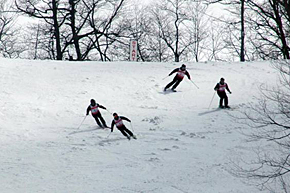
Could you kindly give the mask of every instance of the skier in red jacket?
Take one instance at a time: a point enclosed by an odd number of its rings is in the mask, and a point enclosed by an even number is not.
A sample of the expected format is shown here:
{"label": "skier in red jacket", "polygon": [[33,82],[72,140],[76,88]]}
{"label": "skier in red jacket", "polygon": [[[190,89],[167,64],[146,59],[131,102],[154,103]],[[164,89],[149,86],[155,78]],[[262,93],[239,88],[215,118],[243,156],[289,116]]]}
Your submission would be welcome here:
{"label": "skier in red jacket", "polygon": [[[100,108],[107,110],[106,109],[104,106],[100,105],[93,99],[91,99],[90,103],[92,103],[88,106],[86,115],[89,115],[90,110],[91,112],[91,113],[94,118],[99,126],[103,128],[108,128],[105,121],[102,116],[99,109]],[[102,124],[100,123],[101,120]],[[100,121],[99,120],[100,118]]]}
{"label": "skier in red jacket", "polygon": [[187,76],[189,80],[191,79],[189,74],[187,70],[186,71],[186,66],[185,64],[181,64],[183,65],[179,68],[174,69],[169,75],[170,77],[173,73],[177,73],[173,80],[174,81],[172,81],[164,88],[164,92],[165,91],[173,85],[172,89],[170,89],[174,92],[176,92],[175,88],[178,86],[183,79],[185,75]]}
{"label": "skier in red jacket", "polygon": [[123,116],[119,116],[117,113],[113,113],[113,115],[114,119],[112,120],[111,127],[111,132],[113,132],[113,128],[115,124],[116,126],[124,136],[126,136],[129,141],[131,136],[133,138],[136,139],[137,139],[135,135],[128,129],[126,127],[123,122],[123,120],[125,120],[129,122],[130,122],[132,121],[127,118]]}
{"label": "skier in red jacket", "polygon": [[[230,94],[232,93],[229,88],[227,83],[225,83],[225,79],[223,78],[221,78],[219,84],[218,82],[214,89],[215,90],[216,90],[219,97],[220,97],[220,101],[219,106],[221,108],[231,108],[228,105],[228,98],[226,93],[226,89]],[[223,106],[223,99],[224,101],[225,106]]]}

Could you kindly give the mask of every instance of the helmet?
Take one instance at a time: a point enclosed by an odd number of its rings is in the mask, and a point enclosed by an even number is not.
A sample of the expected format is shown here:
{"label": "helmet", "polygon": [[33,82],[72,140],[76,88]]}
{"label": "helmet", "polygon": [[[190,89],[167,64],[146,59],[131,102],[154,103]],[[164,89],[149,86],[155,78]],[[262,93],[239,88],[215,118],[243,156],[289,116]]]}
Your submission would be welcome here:
{"label": "helmet", "polygon": [[96,103],[97,102],[93,99],[91,99],[90,102],[92,105],[95,105]]}
{"label": "helmet", "polygon": [[119,117],[117,113],[113,113],[114,119],[117,120],[118,120]]}
{"label": "helmet", "polygon": [[186,65],[184,64],[182,64],[181,69],[184,70],[186,69]]}

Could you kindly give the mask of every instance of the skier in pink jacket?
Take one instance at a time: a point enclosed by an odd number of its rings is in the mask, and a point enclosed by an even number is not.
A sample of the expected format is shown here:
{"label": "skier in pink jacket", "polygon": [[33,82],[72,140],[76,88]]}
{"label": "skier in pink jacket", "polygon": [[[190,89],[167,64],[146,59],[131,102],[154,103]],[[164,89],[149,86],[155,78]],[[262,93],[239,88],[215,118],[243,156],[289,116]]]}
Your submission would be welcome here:
{"label": "skier in pink jacket", "polygon": [[[215,90],[216,90],[219,97],[220,97],[220,101],[219,106],[221,108],[231,108],[228,105],[228,98],[226,93],[226,89],[230,94],[232,93],[229,88],[227,83],[225,83],[225,79],[223,78],[221,78],[219,84],[218,82],[214,89]],[[224,101],[225,106],[223,106],[223,99]]]}

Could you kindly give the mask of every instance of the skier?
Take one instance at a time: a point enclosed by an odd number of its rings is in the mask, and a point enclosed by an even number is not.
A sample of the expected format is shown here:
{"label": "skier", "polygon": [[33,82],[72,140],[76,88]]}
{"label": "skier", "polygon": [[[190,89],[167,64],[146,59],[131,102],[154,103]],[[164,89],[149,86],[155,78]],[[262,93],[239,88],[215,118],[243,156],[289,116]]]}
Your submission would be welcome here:
{"label": "skier", "polygon": [[[218,82],[214,89],[215,90],[216,90],[218,95],[220,98],[219,108],[231,108],[228,105],[228,98],[226,93],[226,89],[230,94],[232,93],[229,88],[227,84],[226,82],[225,84],[225,79],[223,78],[221,78],[219,84]],[[223,106],[223,99],[224,101],[225,106]]]}
{"label": "skier", "polygon": [[177,73],[173,80],[174,81],[172,81],[164,88],[164,92],[165,91],[170,87],[173,85],[172,89],[170,89],[174,92],[176,92],[175,88],[178,86],[183,79],[185,75],[187,76],[189,80],[191,80],[190,76],[187,70],[186,71],[186,66],[185,64],[181,64],[183,65],[179,68],[174,69],[168,76],[170,76],[174,73]]}
{"label": "skier", "polygon": [[116,126],[124,136],[126,136],[129,141],[131,136],[132,138],[137,139],[135,135],[128,129],[127,129],[125,125],[124,125],[122,120],[126,120],[126,121],[130,122],[132,121],[127,118],[123,116],[119,116],[117,113],[113,113],[113,115],[114,119],[112,120],[111,127],[111,132],[113,132],[113,128],[115,124]]}
{"label": "skier", "polygon": [[[105,121],[102,116],[99,109],[100,108],[107,110],[106,109],[104,106],[100,105],[93,99],[91,99],[90,103],[92,103],[88,106],[86,115],[89,115],[90,110],[93,117],[94,117],[98,125],[103,128],[104,126],[104,128],[108,128]],[[101,120],[102,124],[100,123]],[[100,121],[99,120],[100,118]]]}

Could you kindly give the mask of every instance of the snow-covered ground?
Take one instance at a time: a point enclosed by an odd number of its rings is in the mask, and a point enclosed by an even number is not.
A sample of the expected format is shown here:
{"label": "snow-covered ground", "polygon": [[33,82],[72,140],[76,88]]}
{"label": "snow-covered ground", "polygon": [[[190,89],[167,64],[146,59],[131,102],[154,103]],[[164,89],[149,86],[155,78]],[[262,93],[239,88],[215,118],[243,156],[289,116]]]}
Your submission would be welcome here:
{"label": "snow-covered ground", "polygon": [[[225,78],[233,94],[229,96],[229,104],[236,109],[243,109],[246,104],[255,100],[253,96],[258,95],[258,87],[261,83],[274,84],[278,75],[268,62],[234,63],[186,63],[192,79],[200,89],[185,78],[178,88],[176,93],[164,93],[163,88],[174,76],[164,78],[175,68],[181,65],[173,63],[91,62],[69,62],[14,60],[0,59],[1,84],[0,101],[0,124],[0,193],[7,193],[108,193],[152,193],[234,193],[259,192],[255,188],[246,184],[228,172],[229,164],[240,157],[246,158],[251,154],[251,150],[240,130],[243,126],[234,122],[228,113],[237,114],[237,110],[215,110],[218,105],[218,97],[214,96],[212,106],[208,108],[214,93],[214,87],[221,77]],[[132,120],[132,124],[125,122],[126,126],[138,136],[137,140],[127,140],[116,128],[110,136],[110,129],[99,129],[91,116],[87,117],[79,129],[78,128],[84,117],[91,98],[109,109],[100,111],[109,126],[113,118],[110,113],[116,112]]]}

